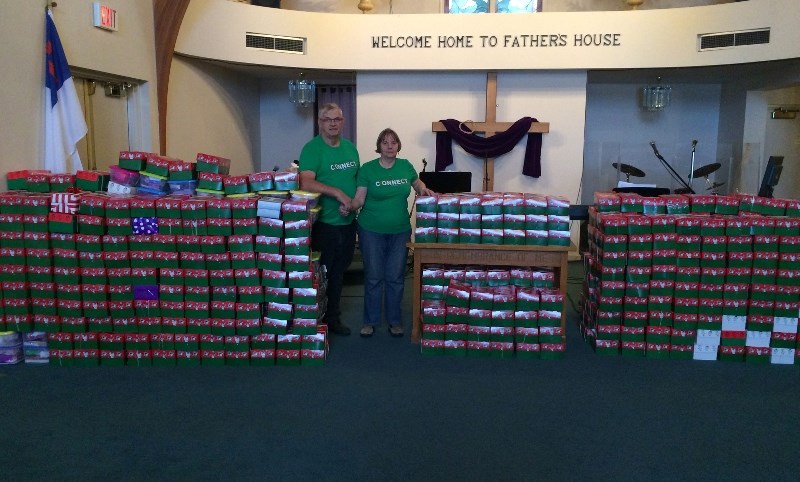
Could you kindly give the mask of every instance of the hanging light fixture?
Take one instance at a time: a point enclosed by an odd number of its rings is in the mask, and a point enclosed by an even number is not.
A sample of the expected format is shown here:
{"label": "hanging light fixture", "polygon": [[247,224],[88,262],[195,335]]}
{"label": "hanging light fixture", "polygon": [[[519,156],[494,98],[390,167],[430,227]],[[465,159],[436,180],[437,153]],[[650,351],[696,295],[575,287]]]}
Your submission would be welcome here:
{"label": "hanging light fixture", "polygon": [[303,107],[307,107],[313,105],[316,99],[316,95],[315,82],[307,80],[303,78],[303,73],[300,73],[298,80],[290,80],[288,85],[289,89],[289,98],[292,103]]}
{"label": "hanging light fixture", "polygon": [[633,10],[637,10],[644,2],[644,0],[626,0],[627,5]]}
{"label": "hanging light fixture", "polygon": [[661,84],[661,77],[658,77],[658,84],[652,85],[648,85],[642,88],[642,92],[641,105],[645,110],[653,112],[662,110],[670,104],[671,96],[671,86]]}

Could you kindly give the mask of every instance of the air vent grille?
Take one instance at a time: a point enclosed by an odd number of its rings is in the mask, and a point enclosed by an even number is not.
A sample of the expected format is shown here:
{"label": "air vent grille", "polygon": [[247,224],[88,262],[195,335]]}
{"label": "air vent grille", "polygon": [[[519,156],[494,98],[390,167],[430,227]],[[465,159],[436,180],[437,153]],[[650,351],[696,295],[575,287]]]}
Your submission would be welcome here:
{"label": "air vent grille", "polygon": [[699,37],[700,42],[699,51],[715,49],[727,48],[750,45],[765,44],[770,42],[770,28],[737,32],[733,32],[701,35]]}
{"label": "air vent grille", "polygon": [[279,36],[263,34],[247,33],[246,36],[245,47],[279,52],[299,54],[304,54],[306,39],[302,38]]}

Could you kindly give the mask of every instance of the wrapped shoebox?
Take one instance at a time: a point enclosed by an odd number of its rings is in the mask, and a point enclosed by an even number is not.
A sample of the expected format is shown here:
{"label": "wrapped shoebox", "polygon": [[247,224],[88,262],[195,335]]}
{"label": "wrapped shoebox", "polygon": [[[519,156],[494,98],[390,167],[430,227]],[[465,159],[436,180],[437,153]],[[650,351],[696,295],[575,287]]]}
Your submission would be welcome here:
{"label": "wrapped shoebox", "polygon": [[198,173],[207,172],[227,175],[229,172],[231,160],[229,159],[204,153],[198,153],[196,157],[196,169]]}
{"label": "wrapped shoebox", "polygon": [[284,221],[279,219],[275,219],[264,217],[258,217],[258,230],[257,234],[269,237],[275,237],[282,238],[284,235]]}
{"label": "wrapped shoebox", "polygon": [[274,172],[274,186],[276,190],[284,191],[288,191],[295,190],[299,189],[299,177],[298,173],[294,172]]}

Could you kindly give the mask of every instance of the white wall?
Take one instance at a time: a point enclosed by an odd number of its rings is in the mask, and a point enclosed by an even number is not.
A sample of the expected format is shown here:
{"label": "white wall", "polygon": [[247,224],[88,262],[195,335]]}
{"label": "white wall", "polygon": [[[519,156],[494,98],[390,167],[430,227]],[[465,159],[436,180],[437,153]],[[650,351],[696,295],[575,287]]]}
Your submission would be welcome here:
{"label": "white wall", "polygon": [[[497,120],[502,121],[515,121],[524,116],[531,116],[550,124],[550,133],[543,136],[542,175],[539,179],[521,175],[525,146],[524,138],[511,152],[496,159],[494,190],[508,192],[526,192],[563,195],[576,203],[583,161],[582,150],[583,145],[586,77],[585,72],[500,72],[497,81]],[[399,157],[408,158],[420,172],[423,158],[428,161],[428,170],[434,170],[436,154],[435,135],[431,130],[431,123],[446,118],[480,121],[485,118],[486,73],[468,72],[424,73],[372,73],[358,74],[358,148],[363,162],[375,158],[374,148],[377,135],[384,127],[391,127],[399,133],[403,146]],[[454,164],[448,170],[473,172],[472,191],[481,191],[484,161],[465,153],[455,142],[453,146]]]}
{"label": "white wall", "polygon": [[195,160],[198,151],[231,159],[231,174],[245,174],[260,171],[260,131],[259,90],[258,81],[247,76],[240,75],[230,70],[191,59],[176,57],[173,61],[171,73],[167,115],[167,155],[188,161]]}
{"label": "white wall", "polygon": [[[657,68],[731,64],[800,57],[800,44],[794,20],[800,13],[800,4],[794,0],[764,0],[688,8],[649,10],[633,12],[555,12],[527,15],[451,15],[433,14],[411,15],[338,15],[257,7],[239,3],[211,0],[192,0],[176,43],[176,51],[187,55],[249,64],[336,70],[505,70],[536,69]],[[697,35],[771,27],[770,43],[739,48],[698,52]],[[306,42],[304,55],[250,48],[245,45],[246,32],[305,38]],[[408,48],[392,46],[391,38],[430,37],[430,46]],[[563,43],[533,46],[524,39],[531,34],[563,36]],[[575,41],[585,36],[601,34],[615,40],[615,45],[597,46]],[[460,47],[439,46],[442,38],[459,37],[466,42]],[[497,37],[496,47],[483,41]],[[385,43],[374,43],[377,37],[387,38]]]}
{"label": "white wall", "polygon": [[[1,0],[0,5],[0,43],[3,47],[0,56],[0,103],[0,173],[42,166],[43,148],[43,111],[45,13],[44,2],[28,0]],[[71,0],[61,2],[53,10],[53,17],[69,63],[82,69],[142,80],[145,86],[141,91],[142,95],[140,118],[150,132],[137,136],[153,143],[140,148],[150,150],[158,147],[158,136],[153,15],[152,1],[105,0],[103,3],[117,10],[120,29],[114,33],[92,27],[92,0]]]}

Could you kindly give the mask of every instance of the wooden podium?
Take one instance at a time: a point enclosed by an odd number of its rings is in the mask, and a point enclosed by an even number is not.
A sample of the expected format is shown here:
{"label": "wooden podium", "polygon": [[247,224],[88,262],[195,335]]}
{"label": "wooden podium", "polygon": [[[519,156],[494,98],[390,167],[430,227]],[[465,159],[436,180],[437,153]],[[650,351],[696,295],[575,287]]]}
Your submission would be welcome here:
{"label": "wooden podium", "polygon": [[532,246],[434,243],[412,243],[407,244],[413,252],[413,274],[412,341],[417,342],[421,339],[422,322],[421,317],[421,274],[423,264],[504,266],[513,267],[532,267],[553,268],[556,286],[565,297],[565,302],[561,312],[562,342],[566,337],[566,296],[568,272],[568,252],[575,246]]}

